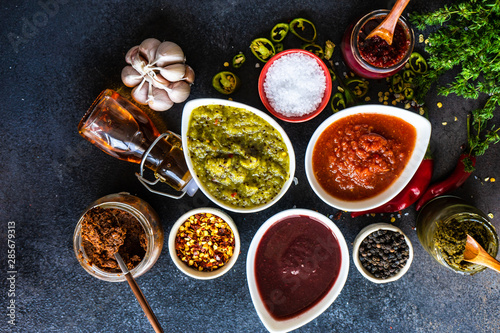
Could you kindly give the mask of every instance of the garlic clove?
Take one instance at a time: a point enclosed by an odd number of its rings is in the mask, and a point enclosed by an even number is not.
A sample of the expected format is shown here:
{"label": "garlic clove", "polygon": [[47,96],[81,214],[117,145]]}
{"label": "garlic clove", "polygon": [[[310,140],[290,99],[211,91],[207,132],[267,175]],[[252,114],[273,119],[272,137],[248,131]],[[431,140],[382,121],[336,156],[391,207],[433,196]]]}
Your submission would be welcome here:
{"label": "garlic clove", "polygon": [[148,96],[149,84],[148,84],[144,81],[139,85],[137,86],[133,89],[131,94],[134,100],[140,104],[144,105],[148,103]]}
{"label": "garlic clove", "polygon": [[158,47],[161,43],[158,39],[154,38],[149,38],[145,40],[139,45],[139,53],[145,58],[148,63],[151,63],[155,58]]}
{"label": "garlic clove", "polygon": [[193,84],[195,79],[195,74],[193,69],[188,65],[186,65],[186,72],[184,78],[185,81],[190,84]]}
{"label": "garlic clove", "polygon": [[186,81],[178,81],[172,83],[167,91],[170,98],[174,103],[180,103],[185,101],[189,96],[191,87],[190,86]]}
{"label": "garlic clove", "polygon": [[186,72],[186,67],[187,66],[182,63],[178,63],[170,65],[169,65],[165,67],[160,67],[159,71],[163,78],[164,78],[169,81],[174,82],[181,80],[185,76]]}
{"label": "garlic clove", "polygon": [[134,46],[128,51],[125,57],[125,61],[129,64],[132,64],[132,56],[136,56],[134,55],[138,53],[139,46]]}
{"label": "garlic clove", "polygon": [[122,81],[126,86],[130,87],[134,87],[138,85],[144,78],[131,66],[127,66],[125,67],[124,67],[121,73],[121,77]]}
{"label": "garlic clove", "polygon": [[169,88],[172,84],[173,83],[165,79],[162,75],[158,73],[158,74],[155,75],[154,78],[148,77],[149,81],[150,82],[151,82],[154,87],[165,90],[168,90]]}
{"label": "garlic clove", "polygon": [[154,88],[153,86],[152,90],[152,94],[153,96],[154,97],[149,99],[148,104],[150,108],[156,111],[164,111],[170,109],[174,104],[174,103],[169,97],[166,91],[162,89]]}
{"label": "garlic clove", "polygon": [[178,44],[171,42],[167,41],[160,44],[157,49],[155,59],[153,63],[151,63],[159,67],[164,67],[167,65],[178,63],[185,63],[185,57],[183,51]]}

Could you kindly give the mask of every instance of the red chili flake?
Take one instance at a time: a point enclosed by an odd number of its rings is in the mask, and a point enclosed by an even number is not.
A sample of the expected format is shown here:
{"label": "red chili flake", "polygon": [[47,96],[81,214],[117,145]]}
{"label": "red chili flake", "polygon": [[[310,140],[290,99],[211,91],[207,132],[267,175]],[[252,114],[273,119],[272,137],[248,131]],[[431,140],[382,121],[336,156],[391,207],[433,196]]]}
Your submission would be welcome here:
{"label": "red chili flake", "polygon": [[232,198],[233,196],[233,198],[238,194],[235,192],[234,191],[231,195]]}
{"label": "red chili flake", "polygon": [[196,214],[190,217],[180,226],[176,236],[176,244],[175,244],[177,255],[183,262],[194,269],[201,271],[212,271],[226,264],[233,255],[235,244],[234,234],[228,224],[221,218],[215,215],[208,213]]}

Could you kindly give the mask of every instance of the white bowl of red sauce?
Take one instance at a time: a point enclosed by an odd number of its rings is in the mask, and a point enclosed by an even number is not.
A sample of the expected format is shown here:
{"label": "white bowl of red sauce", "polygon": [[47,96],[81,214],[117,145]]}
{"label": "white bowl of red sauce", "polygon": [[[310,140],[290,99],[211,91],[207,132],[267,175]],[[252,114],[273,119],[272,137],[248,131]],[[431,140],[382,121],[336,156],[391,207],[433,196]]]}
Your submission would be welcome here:
{"label": "white bowl of red sauce", "polygon": [[247,258],[247,278],[252,301],[263,324],[271,332],[287,332],[302,326],[319,316],[333,303],[341,291],[347,278],[349,267],[349,253],[346,242],[340,230],[329,218],[317,212],[305,209],[290,209],[279,213],[268,219],[256,233],[249,247]]}
{"label": "white bowl of red sauce", "polygon": [[346,211],[366,211],[380,206],[391,200],[404,188],[414,175],[425,155],[431,135],[431,124],[427,119],[413,112],[394,107],[379,105],[364,105],[346,109],[336,113],[328,118],[316,129],[309,142],[305,157],[305,169],[309,183],[316,194],[328,205]]}

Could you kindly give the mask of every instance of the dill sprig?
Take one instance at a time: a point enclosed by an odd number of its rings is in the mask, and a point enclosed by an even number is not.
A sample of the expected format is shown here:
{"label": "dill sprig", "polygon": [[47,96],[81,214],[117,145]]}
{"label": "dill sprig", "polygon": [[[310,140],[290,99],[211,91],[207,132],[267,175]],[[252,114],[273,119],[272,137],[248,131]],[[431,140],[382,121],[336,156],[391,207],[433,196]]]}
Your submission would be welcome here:
{"label": "dill sprig", "polygon": [[430,34],[425,49],[429,55],[428,63],[430,70],[425,74],[417,78],[415,83],[418,87],[416,99],[421,103],[433,84],[437,82],[440,76],[455,67],[460,69],[458,74],[450,84],[438,86],[438,94],[446,96],[452,93],[468,99],[477,99],[482,93],[490,96],[483,107],[472,111],[472,129],[475,133],[469,136],[469,147],[473,155],[482,155],[492,143],[500,142],[499,128],[487,130],[487,122],[493,118],[495,110],[500,103],[500,0],[468,0],[463,2],[445,6],[433,12],[427,13],[413,13],[410,20],[418,29],[423,30],[430,26],[439,25],[438,30]]}

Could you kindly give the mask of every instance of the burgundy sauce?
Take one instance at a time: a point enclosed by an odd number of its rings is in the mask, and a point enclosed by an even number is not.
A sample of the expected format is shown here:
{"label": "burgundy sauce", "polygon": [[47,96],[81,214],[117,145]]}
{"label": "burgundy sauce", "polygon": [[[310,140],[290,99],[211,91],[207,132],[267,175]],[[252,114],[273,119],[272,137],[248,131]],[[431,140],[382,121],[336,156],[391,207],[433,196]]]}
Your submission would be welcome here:
{"label": "burgundy sauce", "polygon": [[385,17],[380,18],[375,18],[366,22],[360,30],[358,37],[358,46],[361,57],[372,66],[383,68],[388,68],[400,62],[404,58],[407,53],[411,43],[408,34],[400,22],[397,23],[393,37],[393,41],[391,45],[381,38],[377,36],[367,39],[366,36],[378,26]]}
{"label": "burgundy sauce", "polygon": [[338,277],[341,264],[341,255],[339,242],[329,227],[318,220],[308,216],[297,215],[288,217],[274,224],[263,236],[257,248],[255,263],[255,276],[259,293],[269,313],[277,320],[284,320],[301,314],[320,302],[334,284]]}

